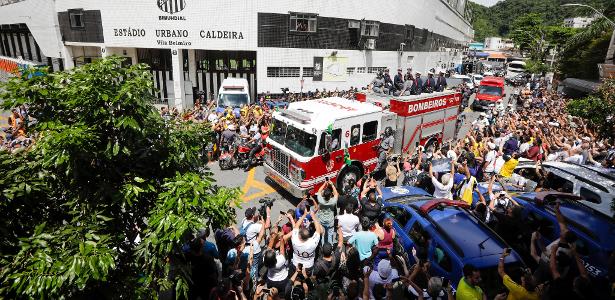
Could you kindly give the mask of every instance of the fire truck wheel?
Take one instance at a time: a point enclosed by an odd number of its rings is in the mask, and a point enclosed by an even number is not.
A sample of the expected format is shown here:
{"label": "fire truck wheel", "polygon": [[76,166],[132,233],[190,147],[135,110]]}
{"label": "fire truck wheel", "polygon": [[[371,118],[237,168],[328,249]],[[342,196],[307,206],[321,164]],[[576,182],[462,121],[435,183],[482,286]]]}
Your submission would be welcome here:
{"label": "fire truck wheel", "polygon": [[360,179],[361,173],[360,169],[354,165],[350,165],[341,170],[337,178],[338,191],[340,191],[340,193],[344,193],[348,190],[349,184],[349,182],[351,179],[355,181],[355,183]]}

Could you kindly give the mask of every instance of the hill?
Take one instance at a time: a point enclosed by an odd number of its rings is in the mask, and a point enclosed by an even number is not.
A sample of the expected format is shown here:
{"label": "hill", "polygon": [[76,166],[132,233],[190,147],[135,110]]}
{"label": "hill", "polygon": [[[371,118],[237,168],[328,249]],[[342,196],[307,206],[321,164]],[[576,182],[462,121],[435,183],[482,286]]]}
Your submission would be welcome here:
{"label": "hill", "polygon": [[590,9],[581,8],[561,7],[562,4],[571,3],[581,3],[590,5],[600,10],[606,8],[611,0],[504,0],[490,7],[486,7],[476,3],[469,1],[469,5],[472,11],[473,19],[472,23],[475,31],[475,41],[483,41],[485,37],[494,36],[501,36],[505,37],[509,34],[511,25],[517,18],[525,14],[532,13],[538,13],[542,15],[546,25],[560,25],[566,17],[590,15]]}

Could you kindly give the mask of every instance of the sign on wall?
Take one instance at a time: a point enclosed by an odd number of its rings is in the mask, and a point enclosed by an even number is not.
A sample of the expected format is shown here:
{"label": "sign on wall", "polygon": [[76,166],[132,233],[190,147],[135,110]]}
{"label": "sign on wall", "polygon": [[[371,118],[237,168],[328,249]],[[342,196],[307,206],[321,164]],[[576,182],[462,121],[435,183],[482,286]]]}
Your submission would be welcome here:
{"label": "sign on wall", "polygon": [[323,68],[322,81],[346,81],[348,76],[347,74],[348,58],[346,57],[333,56],[323,57]]}
{"label": "sign on wall", "polygon": [[[133,0],[131,1],[102,1],[100,6],[105,42],[108,47],[171,48],[179,47],[184,48],[222,50],[249,50],[256,49],[256,24],[255,1],[247,0],[221,1],[173,0]],[[229,21],[230,20],[241,20],[241,22]]]}
{"label": "sign on wall", "polygon": [[313,81],[322,81],[323,79],[323,57],[314,57],[314,62],[313,67],[314,71],[313,76]]}

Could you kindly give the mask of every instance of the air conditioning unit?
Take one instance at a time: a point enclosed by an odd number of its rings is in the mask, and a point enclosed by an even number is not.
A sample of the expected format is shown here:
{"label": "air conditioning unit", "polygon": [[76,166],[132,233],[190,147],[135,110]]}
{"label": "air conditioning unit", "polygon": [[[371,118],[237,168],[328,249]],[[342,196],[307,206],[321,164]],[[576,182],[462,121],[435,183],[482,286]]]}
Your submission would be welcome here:
{"label": "air conditioning unit", "polygon": [[349,19],[348,28],[353,29],[358,29],[360,28],[361,22],[357,20],[350,20]]}
{"label": "air conditioning unit", "polygon": [[375,39],[367,39],[365,43],[365,48],[369,50],[374,50],[375,48],[375,43],[376,43]]}

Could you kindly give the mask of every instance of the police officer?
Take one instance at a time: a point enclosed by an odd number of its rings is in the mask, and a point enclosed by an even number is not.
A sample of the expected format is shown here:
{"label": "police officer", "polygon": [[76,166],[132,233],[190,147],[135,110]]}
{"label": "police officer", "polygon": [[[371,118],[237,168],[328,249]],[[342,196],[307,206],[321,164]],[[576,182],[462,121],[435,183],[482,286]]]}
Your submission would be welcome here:
{"label": "police officer", "polygon": [[404,77],[401,68],[398,68],[397,73],[394,78],[394,86],[396,90],[396,94],[400,94],[403,89],[404,81]]}
{"label": "police officer", "polygon": [[428,77],[423,85],[422,91],[428,93],[432,93],[435,89],[435,81],[433,77],[433,72],[431,71],[428,72]]}
{"label": "police officer", "polygon": [[387,164],[387,156],[392,150],[394,146],[395,140],[393,133],[392,127],[386,127],[385,131],[381,138],[378,151],[379,151],[377,165],[375,170],[377,171],[385,168]]}
{"label": "police officer", "polygon": [[385,69],[383,77],[384,81],[384,85],[388,92],[388,94],[391,94],[394,89],[394,85],[390,75],[389,73],[389,69]]}
{"label": "police officer", "polygon": [[421,73],[417,71],[415,75],[415,79],[413,83],[411,91],[413,95],[419,95],[422,93],[423,81],[421,77]]}
{"label": "police officer", "polygon": [[445,77],[444,76],[444,71],[442,70],[440,70],[439,75],[436,82],[436,91],[438,92],[442,92],[447,86],[447,82]]}

